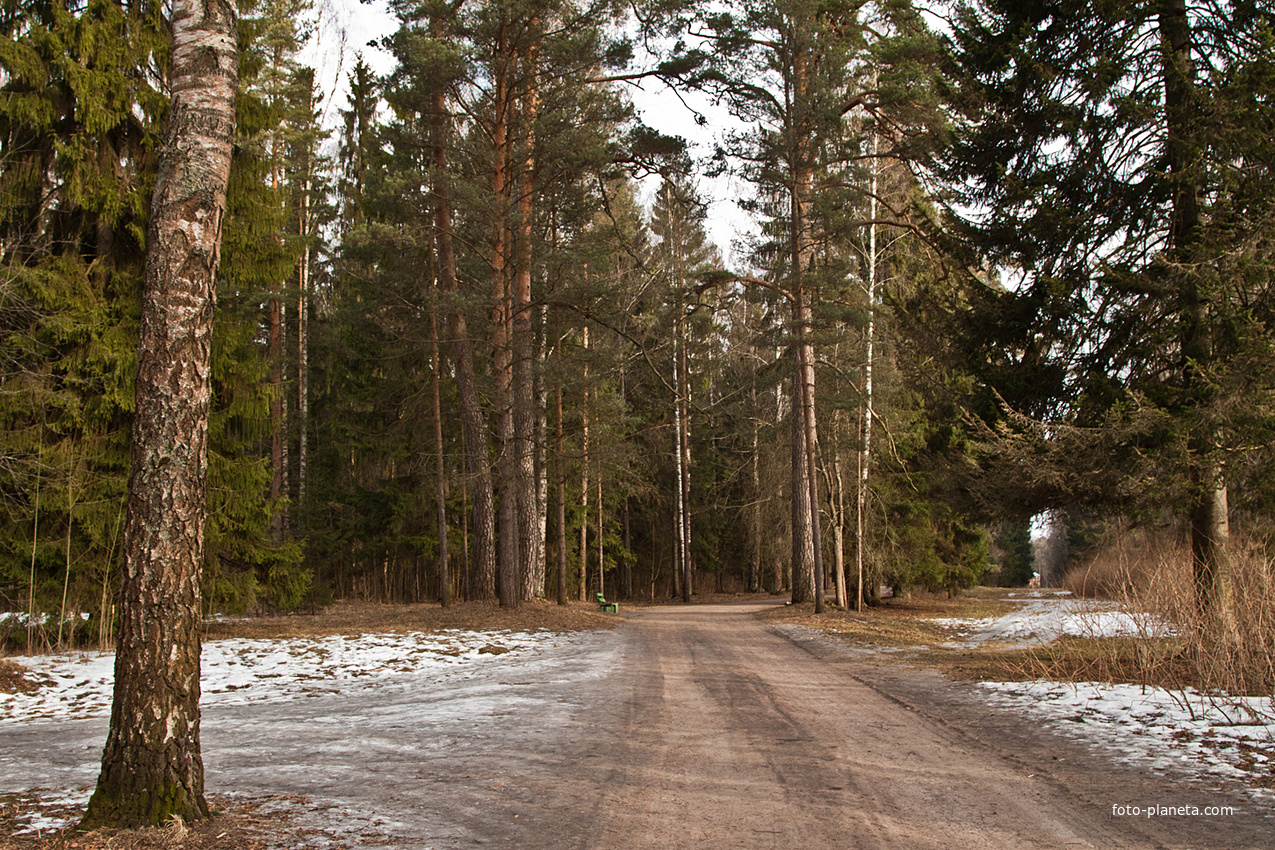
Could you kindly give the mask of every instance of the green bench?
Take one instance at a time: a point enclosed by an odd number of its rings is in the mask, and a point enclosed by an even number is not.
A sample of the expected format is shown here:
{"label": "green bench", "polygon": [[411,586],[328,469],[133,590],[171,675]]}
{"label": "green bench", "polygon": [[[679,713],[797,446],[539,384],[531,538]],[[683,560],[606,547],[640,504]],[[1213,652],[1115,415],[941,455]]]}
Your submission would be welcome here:
{"label": "green bench", "polygon": [[602,593],[598,591],[595,595],[596,600],[599,605],[601,611],[605,612],[618,613],[618,603],[612,602],[607,602]]}

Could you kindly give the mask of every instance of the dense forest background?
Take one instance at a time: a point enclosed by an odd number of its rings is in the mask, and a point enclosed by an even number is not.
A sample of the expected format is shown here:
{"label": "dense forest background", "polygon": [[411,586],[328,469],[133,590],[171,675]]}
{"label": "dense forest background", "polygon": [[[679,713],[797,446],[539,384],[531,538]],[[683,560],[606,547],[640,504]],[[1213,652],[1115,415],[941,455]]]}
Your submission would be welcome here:
{"label": "dense forest background", "polygon": [[[871,605],[881,586],[953,591],[983,581],[1025,585],[1034,571],[1028,522],[1048,516],[1053,574],[1131,528],[1181,543],[1202,609],[1227,609],[1235,550],[1260,551],[1272,530],[1272,277],[1275,38],[1265,2],[962,3],[924,14],[906,0],[744,2],[727,9],[664,0],[633,4],[571,0],[394,0],[401,27],[383,42],[396,66],[383,77],[351,54],[346,108],[325,124],[314,70],[301,62],[316,16],[307,0],[241,3],[238,128],[216,308],[205,613],[318,606],[340,597],[388,601],[613,597],[650,599],[755,589]],[[57,643],[108,636],[118,581],[146,219],[167,102],[165,6],[146,0],[6,0],[0,14],[0,608],[57,624],[14,637]],[[626,93],[642,81],[710,96],[740,120],[707,162],[643,124]],[[699,176],[732,169],[751,190],[738,201],[761,225],[729,269],[707,237]],[[660,182],[649,205],[639,181]]]}

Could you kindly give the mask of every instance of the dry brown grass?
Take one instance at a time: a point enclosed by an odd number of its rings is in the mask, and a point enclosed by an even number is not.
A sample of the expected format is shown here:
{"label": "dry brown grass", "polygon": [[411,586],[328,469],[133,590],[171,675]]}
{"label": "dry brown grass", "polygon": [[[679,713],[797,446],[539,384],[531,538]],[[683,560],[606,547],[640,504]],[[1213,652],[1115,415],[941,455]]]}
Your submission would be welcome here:
{"label": "dry brown grass", "polygon": [[861,613],[829,606],[824,615],[814,615],[814,603],[780,606],[757,615],[767,622],[797,625],[833,633],[851,642],[876,647],[915,648],[931,648],[950,639],[953,630],[932,621],[944,618],[960,618],[977,619],[1001,616],[1011,612],[1017,605],[1007,598],[1006,592],[993,589],[978,589],[970,595],[949,598],[944,595],[916,594],[908,598],[882,600],[881,606],[865,608]]}
{"label": "dry brown grass", "polygon": [[1167,662],[1150,665],[1141,650],[1141,645],[1133,638],[1095,638],[1066,636],[1045,645],[1025,648],[984,648],[930,653],[925,656],[926,662],[959,678],[977,681],[1022,681],[1045,680],[1060,682],[1108,682],[1174,688],[1186,669],[1183,659],[1170,656]]}
{"label": "dry brown grass", "polygon": [[1185,581],[1189,585],[1189,553],[1181,541],[1170,531],[1154,529],[1116,529],[1108,544],[1070,568],[1062,578],[1061,586],[1078,597],[1123,600],[1139,598],[1154,586],[1162,586],[1167,579],[1176,585]]}
{"label": "dry brown grass", "polygon": [[522,603],[517,609],[505,609],[489,602],[466,602],[454,604],[445,609],[435,603],[409,604],[382,604],[362,602],[339,602],[321,613],[237,618],[205,623],[205,639],[238,638],[281,638],[374,633],[431,632],[454,629],[536,631],[575,631],[612,628],[623,621],[623,614],[602,613],[594,603],[571,602],[564,607],[542,599]]}
{"label": "dry brown grass", "polygon": [[1151,612],[1169,625],[1176,638],[1167,641],[1159,633],[1112,640],[1103,650],[1128,681],[1153,683],[1178,690],[1189,687],[1210,693],[1269,696],[1275,693],[1275,565],[1265,549],[1241,538],[1232,539],[1231,558],[1233,597],[1225,613],[1203,611],[1196,597],[1190,551],[1179,535],[1164,531],[1125,530],[1115,534],[1110,544],[1068,574],[1063,584],[1079,595],[1103,596],[1120,601],[1126,609]]}
{"label": "dry brown grass", "polygon": [[6,659],[0,659],[0,694],[34,694],[39,688],[41,683],[24,667],[16,662]]}
{"label": "dry brown grass", "polygon": [[1028,647],[987,645],[962,646],[952,641],[953,632],[932,621],[945,617],[975,619],[1004,615],[1014,606],[1006,591],[982,588],[953,600],[922,595],[912,599],[894,600],[860,614],[836,611],[815,618],[811,606],[790,606],[763,614],[767,619],[820,629],[864,646],[910,648],[909,660],[942,669],[960,678],[1009,681],[1039,679],[1070,682],[1092,681],[1146,685],[1177,691],[1192,689],[1221,698],[1275,694],[1275,564],[1262,548],[1236,539],[1232,549],[1234,595],[1227,618],[1201,616],[1195,596],[1189,549],[1167,533],[1128,531],[1068,574],[1063,585],[1078,596],[1116,599],[1124,610],[1140,613],[1133,618],[1139,633],[1116,637],[1066,637],[1047,644]]}

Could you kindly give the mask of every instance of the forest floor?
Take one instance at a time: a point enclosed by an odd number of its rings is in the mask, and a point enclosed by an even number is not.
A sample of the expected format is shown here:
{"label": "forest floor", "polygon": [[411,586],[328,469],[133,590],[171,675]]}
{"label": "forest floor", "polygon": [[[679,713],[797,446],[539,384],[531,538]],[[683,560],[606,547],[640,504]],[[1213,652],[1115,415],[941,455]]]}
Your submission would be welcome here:
{"label": "forest floor", "polygon": [[1187,758],[1149,759],[1111,746],[1096,702],[1071,682],[1072,716],[1041,714],[1041,705],[1068,703],[1026,689],[1043,687],[1031,644],[1093,640],[1123,626],[1102,608],[997,593],[960,598],[896,600],[865,616],[837,611],[814,622],[808,610],[768,597],[716,597],[693,606],[622,607],[619,617],[586,605],[529,605],[511,613],[489,606],[340,606],[329,615],[211,622],[205,642],[203,743],[210,801],[220,814],[208,824],[131,832],[78,834],[67,828],[83,810],[95,773],[109,707],[110,656],[16,658],[0,669],[0,848],[225,848],[462,847],[575,848],[678,847],[1269,847],[1271,798],[1242,775],[1201,771],[1184,739],[1170,739]]}

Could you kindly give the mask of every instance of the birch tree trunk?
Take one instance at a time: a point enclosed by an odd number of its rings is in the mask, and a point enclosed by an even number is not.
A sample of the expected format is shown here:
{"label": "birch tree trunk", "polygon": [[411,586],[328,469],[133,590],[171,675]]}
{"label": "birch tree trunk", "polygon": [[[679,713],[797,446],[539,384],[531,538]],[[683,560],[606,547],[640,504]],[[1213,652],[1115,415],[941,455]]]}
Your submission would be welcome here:
{"label": "birch tree trunk", "polygon": [[875,304],[877,284],[878,252],[877,240],[878,234],[876,222],[879,179],[876,157],[878,149],[878,137],[874,134],[872,140],[872,150],[873,156],[869,203],[869,233],[867,287],[868,322],[865,335],[865,359],[864,364],[862,438],[856,493],[856,558],[857,586],[856,611],[862,612],[864,597],[863,547],[864,543],[864,511],[871,464],[872,434],[874,411],[873,382],[875,330]]}
{"label": "birch tree trunk", "polygon": [[693,563],[691,552],[692,539],[690,461],[690,437],[689,406],[690,384],[687,372],[688,368],[684,316],[680,316],[679,341],[680,346],[681,370],[680,374],[681,382],[679,403],[681,407],[679,442],[682,459],[679,465],[681,477],[680,485],[682,492],[681,507],[683,562],[683,580],[682,589],[683,601],[689,603],[694,590]]}
{"label": "birch tree trunk", "polygon": [[304,509],[308,479],[308,430],[309,424],[308,379],[309,375],[308,362],[309,304],[312,255],[313,247],[309,244],[313,234],[311,156],[307,150],[305,163],[306,175],[300,204],[299,221],[299,234],[306,243],[299,261],[298,273],[297,330],[297,409],[298,431],[297,454],[297,506],[304,521]]}
{"label": "birch tree trunk", "polygon": [[536,346],[535,381],[536,410],[535,414],[534,457],[536,500],[536,552],[533,563],[538,566],[533,588],[535,597],[546,598],[547,554],[548,467],[547,460],[548,411],[548,390],[544,375],[547,356],[547,305],[542,305],[539,311]]}
{"label": "birch tree trunk", "polygon": [[[567,579],[567,563],[566,548],[567,544],[566,525],[566,477],[563,463],[564,456],[563,389],[560,377],[555,391],[556,411],[555,435],[556,445],[555,474],[556,482],[557,562],[557,603],[565,606],[568,602]],[[556,352],[560,360],[561,352],[560,346]]]}
{"label": "birch tree trunk", "polygon": [[676,393],[674,415],[675,437],[675,465],[677,484],[675,519],[677,551],[675,562],[677,577],[675,588],[684,603],[689,603],[691,594],[690,582],[689,549],[687,513],[687,490],[685,483],[684,425],[683,420],[684,410],[682,394],[684,389],[682,355],[682,318],[680,312],[682,308],[679,301],[679,314],[675,322],[673,362],[673,376]]}
{"label": "birch tree trunk", "polygon": [[161,152],[148,232],[124,547],[124,559],[112,713],[99,778],[82,824],[91,827],[160,826],[175,816],[192,821],[208,818],[200,742],[200,583],[207,504],[207,434],[212,392],[210,358],[216,280],[234,133],[237,74],[237,22],[235,5],[225,0],[173,0],[172,104]]}
{"label": "birch tree trunk", "polygon": [[[585,601],[587,596],[587,568],[588,554],[587,539],[589,488],[589,401],[588,380],[589,368],[586,360],[584,368],[585,387],[583,396],[581,418],[582,428],[581,492],[580,496],[581,512],[580,537],[580,550],[579,601]],[[589,348],[589,329],[587,325],[583,329],[583,346],[587,356]]]}
{"label": "birch tree trunk", "polygon": [[841,453],[843,428],[842,423],[842,411],[834,411],[833,438],[834,446],[830,487],[830,508],[834,541],[834,575],[836,604],[844,610],[848,607],[848,594],[845,570],[844,543],[846,520],[844,479],[842,470]]}

